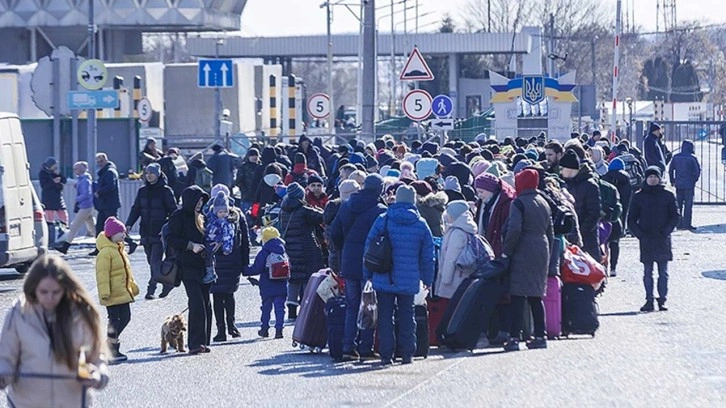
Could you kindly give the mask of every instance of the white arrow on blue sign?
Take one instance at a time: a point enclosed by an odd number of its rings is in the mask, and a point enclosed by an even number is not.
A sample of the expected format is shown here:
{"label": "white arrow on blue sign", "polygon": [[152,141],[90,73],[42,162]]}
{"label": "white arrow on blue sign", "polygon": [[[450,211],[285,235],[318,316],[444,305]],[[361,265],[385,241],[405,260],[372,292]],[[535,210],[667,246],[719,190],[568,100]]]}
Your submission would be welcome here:
{"label": "white arrow on blue sign", "polygon": [[83,91],[69,91],[67,94],[67,104],[70,110],[97,109],[110,109],[117,108],[119,105],[118,91],[114,90],[109,90],[89,91],[85,90]]}
{"label": "white arrow on blue sign", "polygon": [[446,95],[437,95],[432,102],[432,110],[433,114],[437,117],[442,118],[450,116],[453,110],[453,103],[450,97]]}
{"label": "white arrow on blue sign", "polygon": [[198,61],[198,86],[202,88],[206,88],[210,87],[215,88],[226,88],[234,86],[233,71],[233,63],[231,59],[204,59]]}

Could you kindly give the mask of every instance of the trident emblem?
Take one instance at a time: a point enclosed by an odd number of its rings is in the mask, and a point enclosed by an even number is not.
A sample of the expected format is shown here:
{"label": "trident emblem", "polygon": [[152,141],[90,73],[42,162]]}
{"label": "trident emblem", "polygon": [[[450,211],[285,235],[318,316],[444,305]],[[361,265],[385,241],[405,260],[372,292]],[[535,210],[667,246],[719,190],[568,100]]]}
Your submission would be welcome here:
{"label": "trident emblem", "polygon": [[538,104],[543,101],[545,96],[544,87],[544,77],[540,76],[524,76],[522,79],[523,86],[522,93],[522,100],[532,105]]}

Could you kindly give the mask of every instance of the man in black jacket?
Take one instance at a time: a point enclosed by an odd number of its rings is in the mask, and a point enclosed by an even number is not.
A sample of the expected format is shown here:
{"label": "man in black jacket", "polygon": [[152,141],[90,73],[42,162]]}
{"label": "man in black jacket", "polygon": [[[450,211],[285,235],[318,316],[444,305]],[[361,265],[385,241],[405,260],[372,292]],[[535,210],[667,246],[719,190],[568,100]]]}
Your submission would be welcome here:
{"label": "man in black jacket", "polygon": [[573,151],[568,149],[560,161],[560,173],[566,182],[568,190],[575,200],[575,209],[579,222],[580,230],[583,240],[583,250],[590,254],[593,258],[599,261],[601,257],[599,246],[598,225],[600,220],[601,206],[600,190],[592,170],[587,164],[581,164],[577,154]]}
{"label": "man in black jacket", "polygon": [[[97,176],[98,176],[94,194],[94,206],[97,210],[96,231],[96,235],[100,234],[103,230],[106,219],[112,216],[117,217],[120,206],[120,196],[118,182],[118,173],[115,164],[108,160],[106,153],[97,153],[95,159],[98,170]],[[128,237],[126,240],[130,245],[129,254],[133,253],[137,246]],[[88,255],[95,256],[98,254],[98,249],[96,249]]]}
{"label": "man in black jacket", "polygon": [[[131,230],[136,221],[140,218],[139,231],[146,256],[150,269],[163,260],[163,252],[160,234],[162,226],[166,223],[171,213],[177,209],[177,205],[173,191],[167,184],[166,178],[161,171],[160,166],[156,163],[151,163],[144,169],[145,185],[139,189],[133,205],[126,222],[127,231]],[[145,298],[148,300],[153,299],[157,284],[150,275]],[[159,298],[165,298],[174,286],[164,286]]]}

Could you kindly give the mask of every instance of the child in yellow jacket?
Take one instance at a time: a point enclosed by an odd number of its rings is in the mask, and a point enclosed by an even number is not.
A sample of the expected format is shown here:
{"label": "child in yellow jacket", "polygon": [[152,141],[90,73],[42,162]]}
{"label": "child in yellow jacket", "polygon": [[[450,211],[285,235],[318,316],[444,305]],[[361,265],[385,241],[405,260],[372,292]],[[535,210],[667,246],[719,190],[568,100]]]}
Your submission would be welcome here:
{"label": "child in yellow jacket", "polygon": [[96,258],[96,275],[98,294],[101,305],[106,306],[109,320],[107,334],[109,347],[112,354],[111,363],[118,363],[127,360],[127,356],[119,352],[120,346],[119,337],[124,328],[128,325],[131,317],[130,304],[139,293],[139,289],[132,274],[128,257],[124,244],[126,233],[125,225],[115,217],[109,217],[105,222],[103,231],[97,236],[96,247],[99,252]]}

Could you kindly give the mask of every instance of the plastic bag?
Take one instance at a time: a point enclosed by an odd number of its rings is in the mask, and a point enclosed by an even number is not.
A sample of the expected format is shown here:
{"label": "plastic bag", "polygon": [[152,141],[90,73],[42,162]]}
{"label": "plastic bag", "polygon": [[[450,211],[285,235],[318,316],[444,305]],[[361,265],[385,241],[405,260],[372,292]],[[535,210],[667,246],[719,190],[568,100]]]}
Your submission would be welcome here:
{"label": "plastic bag", "polygon": [[563,261],[561,265],[561,271],[563,283],[590,285],[596,290],[598,290],[607,277],[605,268],[587,253],[577,246],[572,245],[566,248],[564,252]]}
{"label": "plastic bag", "polygon": [[342,296],[343,294],[343,286],[341,280],[331,269],[326,269],[328,270],[324,270],[328,275],[320,284],[317,289],[317,293],[320,298],[326,303],[330,298]]}
{"label": "plastic bag", "polygon": [[357,326],[359,330],[366,330],[375,329],[377,325],[378,315],[378,309],[376,292],[373,289],[372,284],[369,280],[365,285],[361,297],[361,302],[358,315]]}
{"label": "plastic bag", "polygon": [[419,293],[415,295],[414,300],[414,305],[421,305],[425,306],[426,304],[426,299],[429,293],[429,291],[425,289],[423,284],[424,283],[420,282],[420,288]]}

